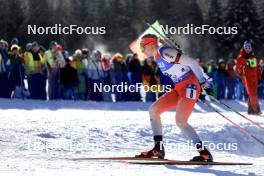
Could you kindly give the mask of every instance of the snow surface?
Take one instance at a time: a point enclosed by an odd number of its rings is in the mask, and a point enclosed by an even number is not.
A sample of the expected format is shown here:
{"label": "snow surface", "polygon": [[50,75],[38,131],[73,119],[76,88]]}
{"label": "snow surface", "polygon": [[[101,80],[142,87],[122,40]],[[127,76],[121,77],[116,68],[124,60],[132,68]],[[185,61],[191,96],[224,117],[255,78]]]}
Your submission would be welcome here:
{"label": "snow surface", "polygon": [[[189,121],[197,131],[202,139],[208,141],[213,144],[223,143],[228,144],[237,144],[237,149],[233,150],[227,149],[223,151],[215,149],[212,151],[215,161],[246,162],[251,162],[255,165],[247,166],[153,166],[133,165],[125,163],[115,162],[103,162],[82,160],[76,161],[67,159],[72,158],[118,156],[133,156],[152,147],[152,133],[148,113],[149,103],[126,102],[118,103],[103,103],[89,102],[57,101],[15,100],[0,99],[0,175],[56,175],[77,176],[75,175],[133,176],[142,175],[146,176],[151,175],[173,175],[214,176],[218,175],[229,176],[264,175],[264,147],[242,133],[236,128],[220,116],[215,113],[210,111],[200,104],[196,105],[195,110]],[[187,142],[175,124],[175,112],[172,111],[162,114],[163,129],[166,152],[166,158],[171,159],[184,160],[188,160],[197,154],[193,148],[189,149],[180,147]],[[264,140],[264,132],[249,123],[237,115],[224,109],[212,103],[212,105],[222,111],[225,115],[238,123],[258,137]],[[239,110],[241,113],[246,114],[246,103],[235,101],[225,101],[226,103]],[[258,122],[264,127],[264,116],[248,116],[253,120]],[[263,110],[264,102],[262,102],[261,109]]]}

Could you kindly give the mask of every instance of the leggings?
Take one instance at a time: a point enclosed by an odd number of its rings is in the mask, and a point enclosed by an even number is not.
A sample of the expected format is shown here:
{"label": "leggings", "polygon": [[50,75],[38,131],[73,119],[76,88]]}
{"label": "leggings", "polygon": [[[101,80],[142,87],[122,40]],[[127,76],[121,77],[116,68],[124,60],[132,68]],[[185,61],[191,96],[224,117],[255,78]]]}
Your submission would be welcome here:
{"label": "leggings", "polygon": [[193,110],[195,104],[200,95],[201,90],[199,82],[193,73],[185,80],[181,82],[175,84],[175,88],[169,92],[166,93],[162,96],[150,106],[149,110],[151,125],[153,132],[154,136],[158,135],[162,135],[162,127],[160,115],[164,112],[169,110],[176,109],[176,124],[181,130],[185,137],[186,137],[190,140],[195,144],[201,142],[200,138],[192,127],[192,126],[188,124],[188,120]]}

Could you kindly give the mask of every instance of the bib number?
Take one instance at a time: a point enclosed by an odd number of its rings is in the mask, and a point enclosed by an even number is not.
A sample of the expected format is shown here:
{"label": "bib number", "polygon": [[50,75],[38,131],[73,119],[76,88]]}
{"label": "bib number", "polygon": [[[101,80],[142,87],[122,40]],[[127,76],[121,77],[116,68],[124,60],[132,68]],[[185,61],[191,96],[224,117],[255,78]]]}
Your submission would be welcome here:
{"label": "bib number", "polygon": [[256,58],[249,58],[248,61],[249,67],[253,68],[257,66],[257,62]]}
{"label": "bib number", "polygon": [[196,91],[196,86],[194,85],[189,84],[188,86],[187,84],[186,91],[186,98],[192,99],[195,100],[196,99],[196,95],[197,89]]}

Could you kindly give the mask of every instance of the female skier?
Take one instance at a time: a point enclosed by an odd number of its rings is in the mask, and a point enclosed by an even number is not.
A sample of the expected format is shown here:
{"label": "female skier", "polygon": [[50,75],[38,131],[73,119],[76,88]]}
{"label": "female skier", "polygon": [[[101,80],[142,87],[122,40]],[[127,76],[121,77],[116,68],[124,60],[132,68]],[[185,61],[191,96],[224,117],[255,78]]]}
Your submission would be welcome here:
{"label": "female skier", "polygon": [[157,36],[152,34],[146,34],[141,39],[141,46],[143,51],[147,57],[155,57],[158,66],[164,75],[169,76],[175,84],[175,88],[169,92],[166,93],[150,106],[149,111],[154,140],[154,147],[152,150],[136,155],[136,157],[149,158],[159,158],[163,159],[165,156],[164,146],[162,140],[162,126],[160,117],[161,113],[172,109],[176,109],[176,123],[186,137],[194,143],[199,153],[199,156],[195,156],[191,161],[204,161],[209,162],[213,161],[213,158],[209,151],[204,147],[202,142],[193,128],[188,123],[188,119],[192,112],[195,104],[202,90],[208,87],[204,73],[198,64],[195,60],[185,55],[182,55],[177,49],[170,47],[165,44],[158,46],[159,42]]}

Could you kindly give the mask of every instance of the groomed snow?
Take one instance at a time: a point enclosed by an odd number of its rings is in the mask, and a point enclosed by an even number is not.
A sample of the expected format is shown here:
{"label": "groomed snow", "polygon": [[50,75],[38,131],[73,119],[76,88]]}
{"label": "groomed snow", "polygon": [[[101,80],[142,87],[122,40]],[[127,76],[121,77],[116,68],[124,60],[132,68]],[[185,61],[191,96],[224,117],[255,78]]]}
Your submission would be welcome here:
{"label": "groomed snow", "polygon": [[[0,99],[0,175],[38,175],[42,176],[61,175],[71,176],[84,175],[124,176],[151,175],[166,175],[219,176],[247,176],[264,175],[264,146],[249,138],[220,116],[213,112],[209,111],[202,104],[197,104],[194,112],[189,121],[198,132],[201,138],[207,141],[211,144],[217,144],[222,143],[227,146],[226,150],[222,151],[215,149],[212,152],[216,161],[245,162],[251,162],[255,165],[249,166],[152,166],[134,165],[117,162],[75,161],[66,158],[72,158],[118,156],[132,156],[152,147],[152,133],[147,109],[150,104],[133,102],[107,103],[85,102],[61,101],[12,100]],[[187,142],[175,124],[175,112],[172,111],[162,114],[163,129],[166,151],[166,158],[171,159],[184,160],[188,160],[198,153],[192,148],[188,149],[183,145]],[[226,114],[225,115],[241,125],[260,139],[264,140],[264,132],[249,123],[237,115],[214,104],[213,105]],[[246,103],[234,101],[224,101],[228,104],[237,109],[242,113],[246,115]],[[264,126],[264,116],[247,116]],[[231,144],[236,145],[236,150],[229,149]],[[264,106],[264,102],[262,102],[262,111]]]}

